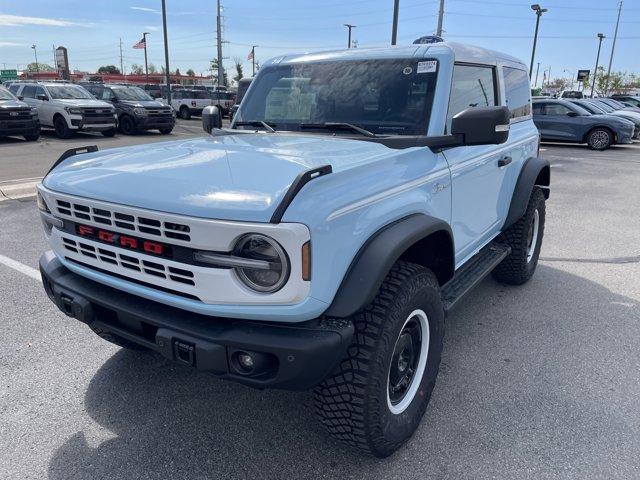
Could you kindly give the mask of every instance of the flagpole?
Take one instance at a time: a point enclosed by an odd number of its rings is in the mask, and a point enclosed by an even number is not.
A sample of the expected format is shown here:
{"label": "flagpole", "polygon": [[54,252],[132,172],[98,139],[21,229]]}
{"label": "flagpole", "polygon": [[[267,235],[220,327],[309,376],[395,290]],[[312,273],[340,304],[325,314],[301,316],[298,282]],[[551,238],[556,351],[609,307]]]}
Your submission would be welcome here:
{"label": "flagpole", "polygon": [[144,50],[145,60],[145,67],[146,83],[149,83],[148,69],[147,54],[147,50],[146,35],[150,34],[148,32],[144,32],[143,35]]}
{"label": "flagpole", "polygon": [[252,48],[252,76],[255,76],[255,47],[258,45],[253,45]]}

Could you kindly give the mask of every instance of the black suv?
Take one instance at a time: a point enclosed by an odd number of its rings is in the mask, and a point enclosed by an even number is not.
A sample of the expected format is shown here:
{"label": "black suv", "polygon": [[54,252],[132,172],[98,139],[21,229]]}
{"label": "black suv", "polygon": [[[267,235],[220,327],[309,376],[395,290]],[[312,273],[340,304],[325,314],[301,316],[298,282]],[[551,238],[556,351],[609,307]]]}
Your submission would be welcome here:
{"label": "black suv", "polygon": [[115,106],[118,117],[120,131],[125,134],[133,134],[139,131],[157,129],[163,134],[170,134],[175,125],[175,116],[171,108],[160,101],[153,98],[139,87],[127,85],[84,84],[83,86],[88,90],[98,99],[109,102]]}
{"label": "black suv", "polygon": [[0,85],[0,138],[6,136],[22,136],[28,141],[37,141],[40,135],[40,127],[37,110],[22,102],[7,89]]}

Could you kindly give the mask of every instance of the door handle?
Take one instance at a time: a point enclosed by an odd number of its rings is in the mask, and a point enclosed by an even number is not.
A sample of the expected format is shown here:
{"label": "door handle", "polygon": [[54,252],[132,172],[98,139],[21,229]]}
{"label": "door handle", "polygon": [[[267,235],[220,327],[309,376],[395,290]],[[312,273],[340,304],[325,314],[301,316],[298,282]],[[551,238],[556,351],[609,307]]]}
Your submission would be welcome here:
{"label": "door handle", "polygon": [[498,161],[498,167],[500,168],[509,165],[512,161],[512,157],[510,156],[505,156]]}

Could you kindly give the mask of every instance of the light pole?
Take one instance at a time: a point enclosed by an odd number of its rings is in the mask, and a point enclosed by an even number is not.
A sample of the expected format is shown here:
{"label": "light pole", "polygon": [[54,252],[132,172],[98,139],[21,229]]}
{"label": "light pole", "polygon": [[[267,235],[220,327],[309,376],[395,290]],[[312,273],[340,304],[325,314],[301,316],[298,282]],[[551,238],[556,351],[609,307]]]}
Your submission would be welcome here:
{"label": "light pole", "polygon": [[344,24],[344,26],[348,28],[348,48],[351,48],[351,38],[352,28],[355,28],[356,26],[357,25],[348,24]]}
{"label": "light pole", "polygon": [[31,48],[34,50],[35,59],[36,73],[39,74],[39,66],[37,56],[37,47],[34,43]]}
{"label": "light pole", "polygon": [[392,34],[391,45],[396,45],[397,43],[397,29],[398,25],[399,7],[399,0],[394,0],[393,20],[392,25]]}
{"label": "light pole", "polygon": [[[170,71],[169,58],[168,41],[167,26],[166,5],[165,0],[162,0],[161,7],[162,12],[163,32],[164,45],[165,63],[165,79],[167,86],[167,101],[168,105],[171,105],[171,90]],[[146,41],[145,43],[145,61],[146,59]]]}
{"label": "light pole", "polygon": [[145,68],[146,82],[149,83],[148,70],[147,53],[147,49],[146,36],[150,34],[149,32],[143,32],[144,53],[145,59]]}
{"label": "light pole", "polygon": [[618,29],[620,21],[621,12],[623,4],[622,0],[619,3],[617,19],[613,40],[609,62],[607,73],[605,80],[605,95],[608,93],[610,77],[612,65],[613,58],[616,45],[616,42],[618,34]]}
{"label": "light pole", "polygon": [[252,76],[255,77],[255,48],[259,46],[257,45],[252,45],[251,57],[252,61]]}
{"label": "light pole", "polygon": [[598,32],[597,36],[599,40],[597,54],[596,62],[594,71],[593,76],[591,90],[590,98],[593,98],[597,73],[598,66],[600,54],[601,52],[601,47],[603,39],[606,38],[604,34]]}
{"label": "light pole", "polygon": [[547,9],[541,8],[539,4],[531,4],[531,8],[536,14],[536,25],[535,29],[531,60],[530,66],[529,77],[531,77],[533,72],[533,67],[535,55],[539,26],[541,15],[549,10]]}
{"label": "light pole", "polygon": [[537,83],[538,79],[540,63],[542,62],[537,62],[536,77],[535,76],[534,88],[537,88]]}

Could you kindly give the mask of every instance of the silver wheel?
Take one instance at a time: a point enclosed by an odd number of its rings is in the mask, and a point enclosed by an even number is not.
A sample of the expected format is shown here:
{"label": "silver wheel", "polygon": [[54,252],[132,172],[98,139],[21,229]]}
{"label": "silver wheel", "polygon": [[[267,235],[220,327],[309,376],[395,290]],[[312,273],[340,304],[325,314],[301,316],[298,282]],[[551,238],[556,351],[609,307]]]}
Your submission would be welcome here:
{"label": "silver wheel", "polygon": [[593,132],[590,137],[590,144],[592,148],[600,150],[600,149],[604,149],[608,147],[610,143],[610,136],[608,132],[604,130],[600,129]]}
{"label": "silver wheel", "polygon": [[420,386],[427,362],[430,336],[429,325],[426,313],[422,310],[414,310],[407,318],[396,341],[388,373],[387,392],[387,402],[389,410],[394,414],[398,415],[405,411],[412,402]]}
{"label": "silver wheel", "polygon": [[532,225],[529,231],[527,247],[527,262],[531,261],[534,255],[537,246],[538,238],[538,234],[540,219],[538,210],[536,209],[533,214]]}

